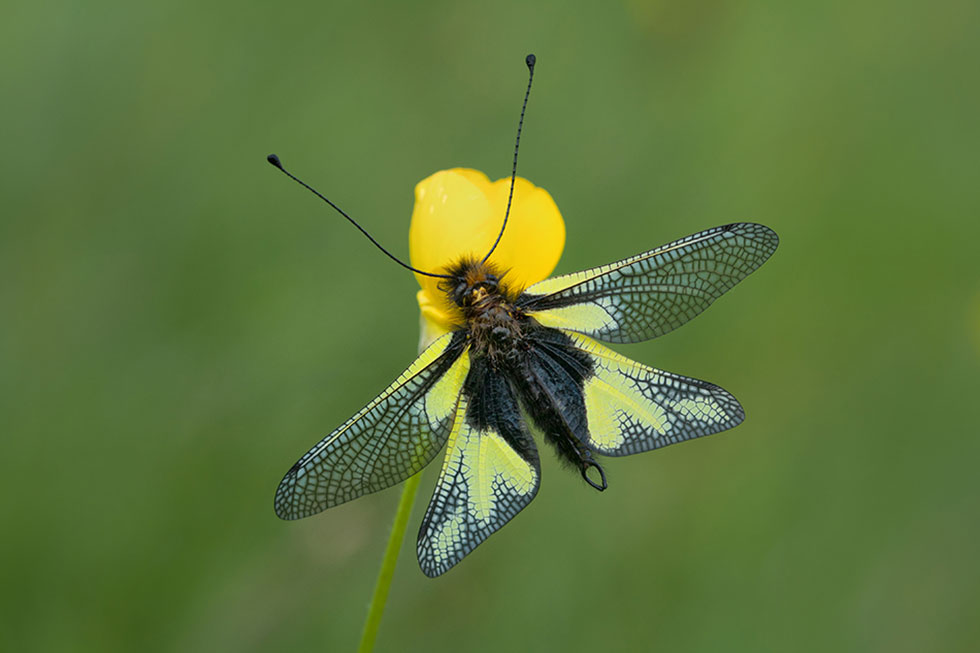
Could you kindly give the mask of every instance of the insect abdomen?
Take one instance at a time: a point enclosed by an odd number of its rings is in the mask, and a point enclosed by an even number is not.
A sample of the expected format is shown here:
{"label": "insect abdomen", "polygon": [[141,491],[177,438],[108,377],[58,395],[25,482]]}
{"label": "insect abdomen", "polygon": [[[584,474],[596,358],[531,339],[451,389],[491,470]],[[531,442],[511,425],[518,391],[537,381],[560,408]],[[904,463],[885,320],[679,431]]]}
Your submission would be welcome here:
{"label": "insect abdomen", "polygon": [[530,417],[556,449],[562,459],[577,467],[581,467],[584,460],[592,460],[587,450],[588,428],[583,387],[585,381],[592,374],[592,361],[588,356],[570,347],[570,339],[560,331],[535,325],[526,336],[527,349],[521,353],[519,366],[512,375],[521,401]]}

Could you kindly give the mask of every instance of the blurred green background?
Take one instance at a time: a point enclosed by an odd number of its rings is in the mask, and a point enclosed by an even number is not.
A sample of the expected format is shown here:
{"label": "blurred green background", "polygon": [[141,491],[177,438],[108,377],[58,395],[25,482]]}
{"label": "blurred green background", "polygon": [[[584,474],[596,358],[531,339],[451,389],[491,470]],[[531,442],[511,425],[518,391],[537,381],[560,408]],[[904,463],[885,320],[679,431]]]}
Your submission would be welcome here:
{"label": "blurred green background", "polygon": [[722,384],[746,405],[748,421],[730,433],[607,464],[610,491],[596,494],[544,450],[543,489],[528,509],[450,573],[435,581],[423,577],[414,559],[414,536],[437,469],[427,469],[378,642],[378,650],[967,651],[980,639],[980,484],[976,394],[980,387],[980,83],[980,6],[975,2],[708,2],[148,3],[13,0],[0,20],[0,113],[3,117],[0,360],[3,454],[0,458],[0,648],[12,651],[344,651],[355,647],[400,490],[394,488],[293,524],[276,519],[271,500],[281,475],[309,446],[368,401],[413,359],[418,335],[415,279],[377,253],[355,230],[263,161],[270,151],[354,214],[383,243],[404,254],[414,183],[436,170],[461,164],[506,177],[529,51],[539,63],[522,146],[521,174],[552,192],[567,221],[568,241],[559,273],[604,263],[713,225],[749,219],[775,227],[783,242],[772,260],[700,318],[660,340],[619,349],[643,362]]}

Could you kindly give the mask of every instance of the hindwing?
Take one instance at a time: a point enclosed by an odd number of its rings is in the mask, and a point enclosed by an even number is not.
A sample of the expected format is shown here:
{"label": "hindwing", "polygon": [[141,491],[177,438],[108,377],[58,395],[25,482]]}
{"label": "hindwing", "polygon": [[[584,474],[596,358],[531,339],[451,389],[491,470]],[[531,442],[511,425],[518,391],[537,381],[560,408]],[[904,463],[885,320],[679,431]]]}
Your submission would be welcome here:
{"label": "hindwing", "polygon": [[727,430],[742,422],[745,416],[741,405],[730,393],[711,383],[651,368],[620,355],[591,338],[574,332],[560,332],[561,336],[555,335],[551,329],[544,329],[534,337],[534,349],[538,366],[549,371],[540,377],[559,387],[575,387],[576,393],[565,392],[566,399],[562,409],[574,435],[592,451],[606,456],[624,456]]}
{"label": "hindwing", "polygon": [[536,494],[540,483],[540,467],[536,448],[521,415],[518,402],[508,382],[479,359],[474,359],[449,439],[444,463],[420,529],[417,550],[420,567],[427,576],[434,577],[444,573],[529,504]]}

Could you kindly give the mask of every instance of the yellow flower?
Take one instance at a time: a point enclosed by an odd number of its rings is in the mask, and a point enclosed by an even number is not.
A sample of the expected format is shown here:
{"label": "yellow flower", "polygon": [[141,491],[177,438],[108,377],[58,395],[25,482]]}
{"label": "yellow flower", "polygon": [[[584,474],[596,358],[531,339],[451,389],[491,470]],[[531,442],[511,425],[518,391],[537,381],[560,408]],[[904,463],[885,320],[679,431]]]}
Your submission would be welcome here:
{"label": "yellow flower", "polygon": [[[416,185],[415,202],[409,232],[410,261],[413,267],[427,272],[444,273],[448,266],[467,256],[481,260],[490,249],[500,230],[506,209],[510,182],[510,177],[492,182],[481,172],[472,169],[456,168],[435,173]],[[556,205],[549,193],[518,176],[515,185],[512,206],[504,235],[488,261],[506,274],[506,282],[519,290],[544,279],[552,272],[562,253],[565,237],[564,223]],[[421,313],[420,349],[459,323],[460,316],[444,292],[438,289],[441,279],[415,274],[421,288],[417,296]]]}

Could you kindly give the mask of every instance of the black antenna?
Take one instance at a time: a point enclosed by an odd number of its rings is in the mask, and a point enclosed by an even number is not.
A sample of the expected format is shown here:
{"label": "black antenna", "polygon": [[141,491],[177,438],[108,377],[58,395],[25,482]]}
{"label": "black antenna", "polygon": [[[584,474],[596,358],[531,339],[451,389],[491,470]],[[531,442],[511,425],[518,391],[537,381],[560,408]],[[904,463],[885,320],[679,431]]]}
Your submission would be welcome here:
{"label": "black antenna", "polygon": [[385,254],[394,261],[406,269],[425,276],[449,279],[450,275],[431,273],[417,269],[405,263],[392,254],[380,244],[363,228],[352,218],[335,204],[316,190],[292,174],[284,168],[278,156],[270,153],[267,157],[268,162],[280,170],[286,175],[310,191],[329,205],[349,221],[377,247]]}
{"label": "black antenna", "polygon": [[511,207],[512,200],[516,176],[518,153],[523,122],[533,79],[534,69],[536,58],[534,54],[527,54],[525,62],[529,70],[529,77],[524,100],[522,106],[517,133],[512,169],[510,188],[506,210],[502,226],[494,243],[490,250],[482,260],[481,264],[485,263],[495,250],[501,239],[505,229]]}

